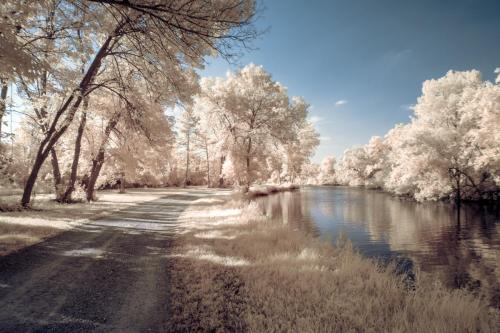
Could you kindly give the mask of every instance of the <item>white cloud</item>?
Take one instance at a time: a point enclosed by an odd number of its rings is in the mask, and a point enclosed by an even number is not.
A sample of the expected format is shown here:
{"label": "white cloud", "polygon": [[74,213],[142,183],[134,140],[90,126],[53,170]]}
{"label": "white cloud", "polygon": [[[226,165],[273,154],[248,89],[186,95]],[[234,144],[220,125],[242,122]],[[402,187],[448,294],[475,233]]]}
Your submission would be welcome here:
{"label": "white cloud", "polygon": [[332,140],[332,138],[328,136],[321,136],[320,138],[320,142],[327,142]]}
{"label": "white cloud", "polygon": [[335,102],[335,106],[338,107],[339,107],[348,103],[348,101],[346,100],[339,100]]}
{"label": "white cloud", "polygon": [[414,52],[410,49],[403,49],[399,50],[392,50],[382,55],[381,60],[387,62],[391,64],[400,63],[405,60],[409,58],[412,54]]}
{"label": "white cloud", "polygon": [[404,49],[400,51],[395,53],[395,58],[397,59],[403,57],[412,53],[412,50],[410,49]]}

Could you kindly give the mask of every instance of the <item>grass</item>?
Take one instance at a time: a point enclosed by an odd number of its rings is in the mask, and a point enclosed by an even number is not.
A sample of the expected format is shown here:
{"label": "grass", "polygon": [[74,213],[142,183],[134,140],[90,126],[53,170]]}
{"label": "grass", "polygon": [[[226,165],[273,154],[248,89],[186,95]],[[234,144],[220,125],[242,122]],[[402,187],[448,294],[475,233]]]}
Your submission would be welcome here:
{"label": "grass", "polygon": [[45,239],[55,235],[61,232],[61,230],[56,228],[45,226],[33,226],[9,223],[0,223],[0,256],[2,256],[23,248],[29,245],[35,244]]}
{"label": "grass", "polygon": [[261,216],[255,206],[236,202],[230,202],[213,206],[202,204],[192,206],[181,218],[184,228],[173,254],[172,281],[172,331],[319,332],[358,332],[362,331],[385,332],[498,332],[500,317],[498,311],[488,306],[488,302],[463,290],[449,290],[428,277],[419,275],[414,285],[410,288],[401,275],[396,275],[391,267],[385,267],[358,254],[347,241],[340,240],[337,248],[285,225],[278,225]]}

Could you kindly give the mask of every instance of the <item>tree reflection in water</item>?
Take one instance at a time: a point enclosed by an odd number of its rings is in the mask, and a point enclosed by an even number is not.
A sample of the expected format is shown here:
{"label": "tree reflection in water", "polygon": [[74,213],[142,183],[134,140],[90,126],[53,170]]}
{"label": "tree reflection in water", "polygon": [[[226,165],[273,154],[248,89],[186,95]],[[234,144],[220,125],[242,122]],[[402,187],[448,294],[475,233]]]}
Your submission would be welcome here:
{"label": "tree reflection in water", "polygon": [[468,288],[488,297],[494,306],[500,307],[500,215],[498,209],[471,204],[462,204],[459,211],[452,205],[445,203],[418,203],[397,198],[383,192],[359,188],[337,187],[307,187],[295,192],[285,192],[255,199],[266,214],[276,220],[308,233],[335,240],[342,231],[364,255],[384,258],[408,258],[417,269],[439,279],[449,287]]}

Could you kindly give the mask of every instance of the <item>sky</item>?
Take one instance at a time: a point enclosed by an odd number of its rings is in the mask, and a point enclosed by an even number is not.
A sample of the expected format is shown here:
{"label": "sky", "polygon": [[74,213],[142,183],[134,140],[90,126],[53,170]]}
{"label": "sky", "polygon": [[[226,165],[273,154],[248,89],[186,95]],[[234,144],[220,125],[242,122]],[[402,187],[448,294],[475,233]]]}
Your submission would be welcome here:
{"label": "sky", "polygon": [[320,134],[321,142],[312,161],[319,162],[327,155],[340,156],[345,149],[366,144],[373,135],[382,136],[397,123],[408,122],[412,113],[411,107],[420,95],[423,81],[445,75],[447,71],[476,69],[482,72],[485,79],[493,81],[495,76],[494,71],[500,64],[500,0],[270,0],[262,2],[264,9],[256,23],[258,29],[266,32],[253,43],[255,50],[248,51],[233,65],[221,59],[212,59],[200,74],[204,76],[224,76],[228,70],[235,70],[251,62],[262,66],[272,74],[274,79],[287,87],[290,95],[301,95],[311,104],[310,117]]}

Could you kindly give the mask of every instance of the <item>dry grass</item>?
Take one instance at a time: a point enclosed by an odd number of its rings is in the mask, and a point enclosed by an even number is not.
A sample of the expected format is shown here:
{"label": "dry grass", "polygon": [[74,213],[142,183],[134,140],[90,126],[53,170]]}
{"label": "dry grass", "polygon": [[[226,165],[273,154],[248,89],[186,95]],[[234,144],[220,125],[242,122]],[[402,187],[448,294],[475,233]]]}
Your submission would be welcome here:
{"label": "dry grass", "polygon": [[[362,257],[354,251],[347,241],[335,247],[283,225],[277,225],[257,216],[256,207],[245,207],[240,204],[230,203],[211,207],[195,205],[182,216],[185,228],[173,256],[172,331],[323,332],[358,332],[362,331],[385,332],[496,332],[500,329],[498,312],[488,307],[488,303],[462,290],[448,290],[431,280],[420,276],[413,289],[389,268],[382,267],[373,261]],[[231,213],[224,216],[225,209]]]}
{"label": "dry grass", "polygon": [[0,222],[0,257],[14,251],[39,242],[45,239],[61,232],[60,229],[49,227],[39,227]]}

